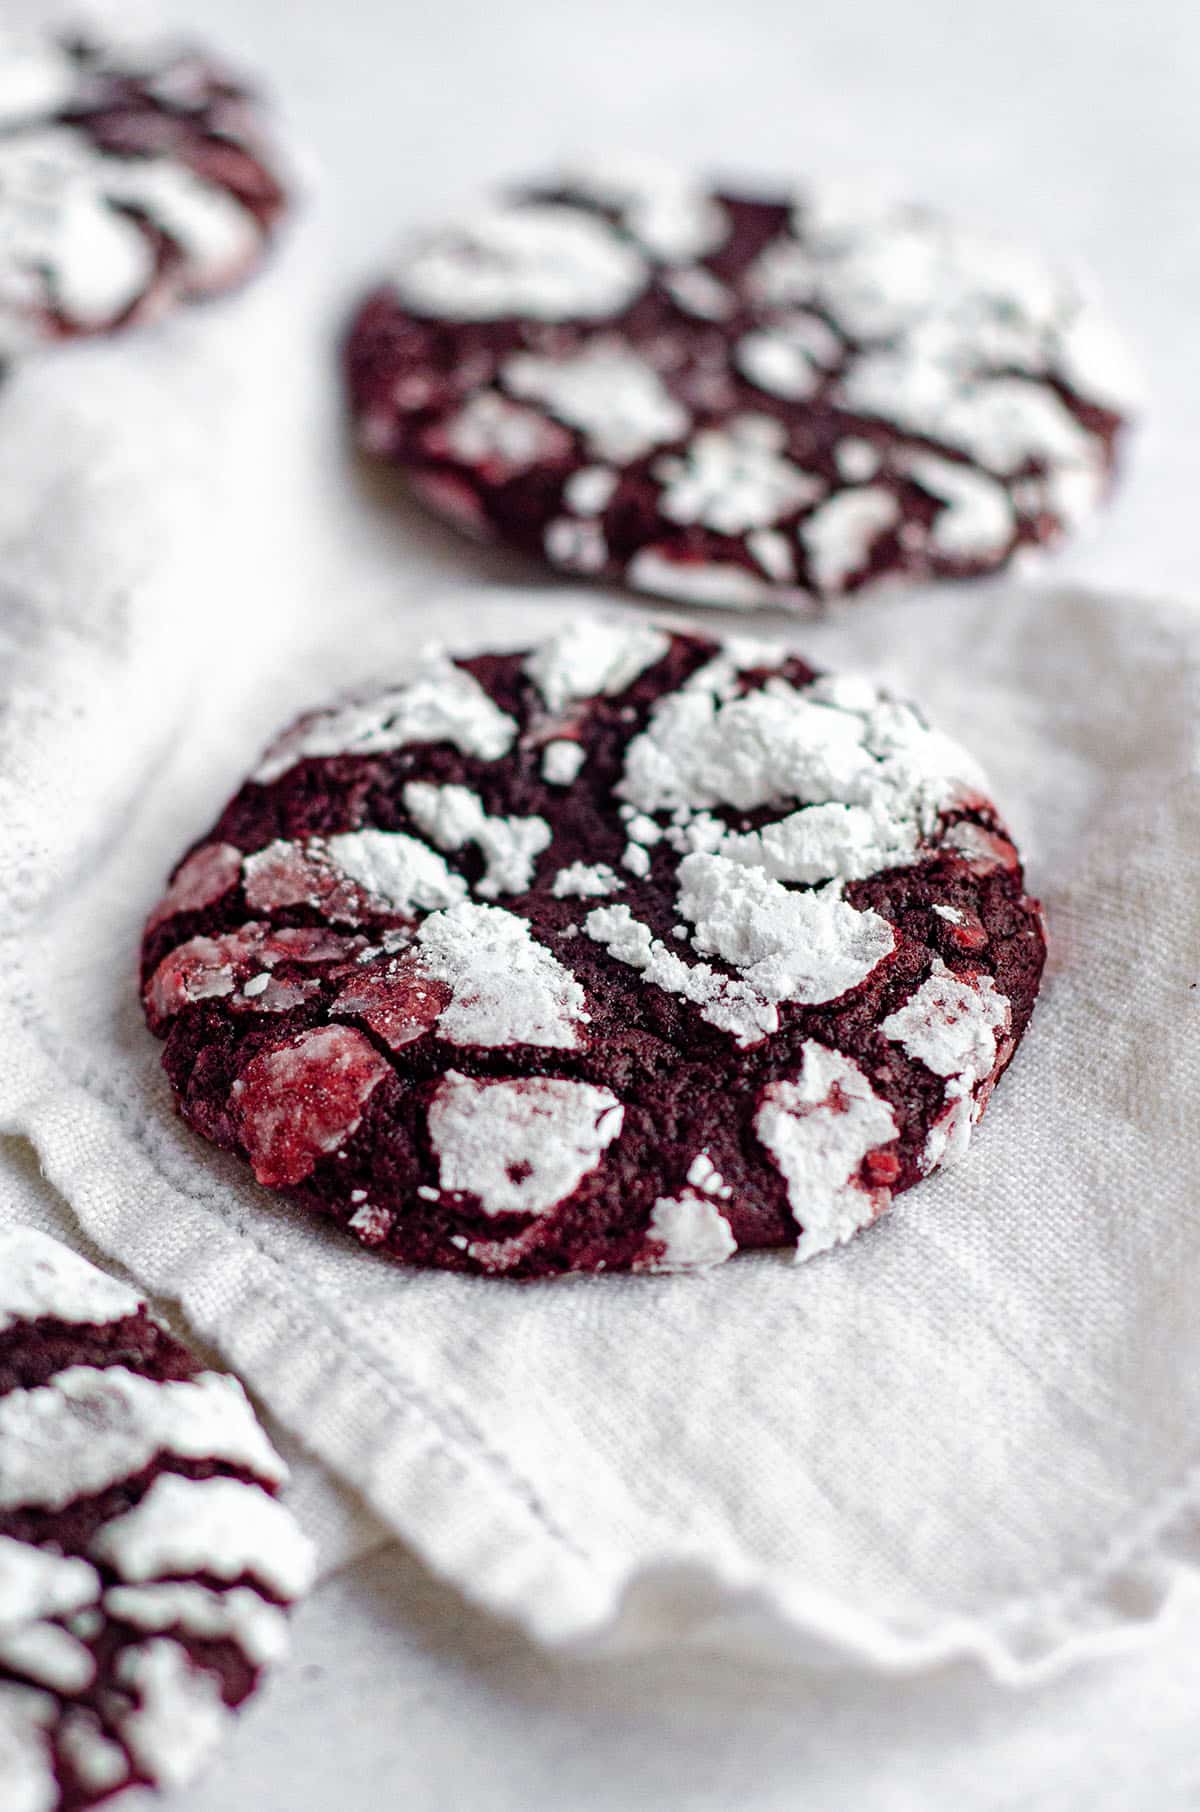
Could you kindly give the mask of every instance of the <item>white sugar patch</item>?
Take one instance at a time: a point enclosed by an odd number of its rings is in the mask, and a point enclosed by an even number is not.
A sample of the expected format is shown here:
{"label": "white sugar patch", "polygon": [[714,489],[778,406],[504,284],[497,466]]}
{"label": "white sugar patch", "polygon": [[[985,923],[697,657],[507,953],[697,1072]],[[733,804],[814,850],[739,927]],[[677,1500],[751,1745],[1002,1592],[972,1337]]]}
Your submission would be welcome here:
{"label": "white sugar patch", "polygon": [[258,1667],[281,1659],[288,1649],[287,1621],[283,1611],[248,1587],[238,1587],[222,1592],[190,1582],[170,1582],[112,1586],[104,1593],[104,1606],[110,1617],[150,1634],[176,1630],[203,1640],[230,1640],[236,1643],[251,1664]]}
{"label": "white sugar patch", "polygon": [[282,1480],[286,1471],[258,1424],[239,1383],[227,1375],[205,1373],[194,1381],[160,1383],[117,1366],[104,1368],[76,1366],[56,1374],[47,1385],[10,1392],[0,1399],[0,1509],[31,1507],[57,1509],[136,1475],[161,1452],[194,1459],[216,1458],[244,1466],[270,1481]]}
{"label": "white sugar patch", "polygon": [[866,569],[878,538],[897,524],[901,516],[898,501],[890,491],[879,486],[865,486],[838,492],[800,525],[800,534],[806,550],[812,582],[820,592],[840,589],[848,579]]}
{"label": "white sugar patch", "polygon": [[257,253],[261,232],[254,215],[221,186],[207,182],[192,170],[163,158],[105,159],[104,187],[110,200],[141,210],[178,247],[186,261],[186,280],[189,290],[197,292],[218,286],[249,264]]}
{"label": "white sugar patch", "polygon": [[110,1791],[128,1778],[129,1765],[123,1748],[105,1734],[96,1716],[84,1707],[70,1708],[59,1722],[57,1736],[59,1749],[84,1786],[94,1794],[100,1795]]}
{"label": "white sugar patch", "polygon": [[[456,851],[474,843],[484,858],[486,870],[474,890],[483,898],[492,899],[503,893],[524,893],[533,883],[536,858],[553,841],[550,827],[542,817],[489,816],[477,794],[462,786],[412,782],[404,787],[404,805],[419,829],[442,849]],[[439,906],[452,903],[441,899]]]}
{"label": "white sugar patch", "polygon": [[566,628],[537,646],[526,659],[523,670],[536,685],[549,711],[558,712],[571,703],[597,696],[615,696],[628,689],[641,674],[664,657],[670,646],[669,638],[661,632],[642,625],[626,624],[579,612]]}
{"label": "white sugar patch", "polygon": [[0,1633],[46,1618],[61,1618],[98,1601],[102,1587],[97,1572],[84,1560],[61,1555],[0,1534]]}
{"label": "white sugar patch", "polygon": [[715,955],[739,969],[755,992],[768,1001],[794,1000],[810,1006],[836,999],[860,985],[895,948],[895,932],[877,912],[855,908],[842,899],[836,885],[796,893],[758,870],[745,868],[723,857],[698,853],[686,857],[679,865],[677,903],[681,916],[695,927],[691,942],[701,955]]}
{"label": "white sugar patch", "polygon": [[635,919],[627,905],[592,909],[584,923],[585,934],[608,950],[613,958],[637,970],[647,983],[692,1002],[707,1022],[728,1033],[742,1046],[752,1046],[779,1029],[778,1006],[766,1000],[747,981],[729,978],[705,963],[689,964],[657,938],[646,925]]}
{"label": "white sugar patch", "polygon": [[772,1082],[764,1089],[754,1122],[755,1132],[786,1180],[789,1203],[802,1228],[796,1259],[803,1260],[846,1240],[880,1214],[891,1202],[888,1190],[864,1185],[859,1172],[867,1155],[895,1138],[899,1130],[891,1107],[875,1095],[866,1076],[851,1059],[810,1039],[803,1045],[801,1073],[795,1080]]}
{"label": "white sugar patch", "polygon": [[587,1020],[587,998],[581,985],[551,952],[533,940],[528,922],[501,908],[464,904],[427,918],[417,935],[412,959],[420,972],[451,987],[452,999],[438,1017],[440,1035],[452,1043],[492,1048],[516,1044],[573,1050],[580,1044],[580,1025]]}
{"label": "white sugar patch", "polygon": [[717,608],[750,609],[776,600],[771,586],[749,569],[733,563],[681,558],[658,547],[647,547],[635,554],[627,569],[627,581],[634,589],[679,602]]}
{"label": "white sugar patch", "polygon": [[652,468],[653,476],[664,486],[658,505],[666,519],[682,525],[699,523],[719,533],[731,536],[770,526],[818,499],[826,488],[823,481],[804,471],[781,453],[787,437],[781,425],[765,416],[742,416],[724,428],[703,430],[695,435],[681,454],[664,456]]}
{"label": "white sugar patch", "polygon": [[984,1104],[975,1095],[981,1084],[990,1084],[999,1057],[998,1036],[1006,1034],[1011,1024],[1011,1005],[997,990],[991,977],[982,971],[961,977],[935,956],[929,978],[881,1025],[881,1032],[936,1075],[945,1078],[944,1109],[928,1133],[923,1161],[925,1170],[956,1161],[967,1149],[973,1124]]}
{"label": "white sugar patch", "polygon": [[621,891],[624,883],[607,864],[589,864],[575,862],[557,871],[550,890],[555,898],[575,897],[584,898],[606,897]]}
{"label": "white sugar patch", "polygon": [[478,1082],[451,1071],[439,1085],[429,1109],[429,1131],[443,1189],[473,1194],[487,1214],[507,1212],[542,1214],[573,1193],[585,1176],[595,1169],[607,1147],[620,1133],[625,1110],[610,1090],[586,1083],[546,1078]]}
{"label": "white sugar patch", "polygon": [[349,754],[365,756],[423,744],[449,743],[466,755],[489,761],[498,760],[510,750],[518,728],[512,718],[498,708],[476,680],[437,649],[424,653],[410,680],[370,698],[346,703],[299,720],[271,746],[253,777],[259,784],[270,784],[302,760]]}
{"label": "white sugar patch", "polygon": [[733,313],[737,305],[735,298],[729,289],[702,266],[691,266],[668,271],[662,275],[661,281],[674,302],[686,313],[703,320],[722,321]]}
{"label": "white sugar patch", "polygon": [[446,422],[443,432],[445,448],[453,458],[470,467],[488,467],[490,476],[512,477],[570,451],[570,438],[538,412],[519,405],[494,390],[483,390],[469,397],[461,409]]}
{"label": "white sugar patch", "polygon": [[796,313],[767,327],[759,328],[743,336],[734,347],[734,362],[743,375],[760,389],[788,400],[809,398],[820,386],[828,370],[838,362],[843,352],[842,342],[818,316]]}
{"label": "white sugar patch", "polygon": [[565,569],[593,575],[601,572],[608,559],[607,540],[598,522],[559,516],[547,525],[543,539],[546,555],[551,562]]}
{"label": "white sugar patch", "polygon": [[57,1716],[57,1703],[50,1695],[0,1679],[0,1780],[5,1784],[5,1812],[55,1812],[60,1799],[47,1732],[52,1728]]}
{"label": "white sugar patch", "polygon": [[196,1480],[163,1473],[136,1507],[101,1527],[90,1548],[97,1559],[111,1563],[126,1582],[136,1583],[178,1575],[208,1574],[230,1581],[249,1574],[281,1598],[292,1600],[308,1588],[314,1572],[314,1550],[284,1507],[256,1485],[225,1478]]}
{"label": "white sugar patch", "polygon": [[451,905],[466,894],[465,884],[440,858],[420,842],[398,832],[367,829],[329,837],[322,850],[337,870],[363,888],[370,899],[393,911],[431,910]]}
{"label": "white sugar patch", "polygon": [[700,257],[716,249],[728,237],[729,223],[724,209],[693,179],[676,168],[650,159],[623,158],[569,165],[557,172],[554,185],[619,215],[624,226],[653,258],[675,263]]}
{"label": "white sugar patch", "polygon": [[970,560],[993,558],[1007,549],[1015,529],[1014,511],[1007,492],[997,481],[971,467],[927,454],[910,454],[896,461],[898,468],[944,505],[933,524],[929,542],[936,551],[951,558]]}
{"label": "white sugar patch", "polygon": [[688,431],[692,421],[686,409],[670,394],[652,366],[619,342],[595,341],[574,354],[550,358],[523,352],[510,356],[501,367],[501,379],[513,396],[542,405],[554,418],[581,432],[590,453],[601,460],[624,464],[640,458],[662,444],[676,440]]}
{"label": "white sugar patch", "polygon": [[168,1788],[182,1788],[194,1779],[200,1768],[225,1735],[233,1714],[224,1704],[218,1677],[192,1664],[185,1648],[162,1637],[121,1653],[116,1664],[117,1680],[137,1696],[137,1707],[120,1718],[120,1733],[141,1771],[153,1782]]}
{"label": "white sugar patch", "polygon": [[639,1262],[639,1267],[661,1272],[693,1271],[710,1268],[726,1261],[738,1248],[728,1220],[707,1196],[687,1191],[680,1196],[659,1198],[654,1204],[648,1229],[651,1256]]}
{"label": "white sugar patch", "polygon": [[6,127],[55,113],[70,99],[77,83],[76,65],[60,42],[48,33],[18,31],[0,26],[0,126]]}
{"label": "white sugar patch", "polygon": [[105,183],[116,162],[94,152],[79,135],[66,129],[51,128],[0,138],[0,353],[17,352],[39,333],[35,317],[40,308],[57,303],[80,328],[101,328],[128,309],[148,287],[154,275],[154,256],[147,236],[134,221],[109,207]]}
{"label": "white sugar patch", "polygon": [[59,1622],[98,1601],[101,1591],[100,1577],[86,1561],[64,1557],[0,1535],[0,1664],[36,1683],[63,1693],[77,1693],[91,1684],[95,1673],[94,1658],[86,1646]]}
{"label": "white sugar patch", "polygon": [[105,1274],[66,1247],[46,1235],[29,1228],[0,1229],[0,1332],[22,1322],[46,1318],[73,1324],[103,1324],[135,1315],[142,1299],[129,1286]]}
{"label": "white sugar patch", "polygon": [[545,745],[542,756],[541,773],[547,784],[564,787],[572,785],[586,762],[586,750],[581,743],[565,739],[555,739]]}
{"label": "white sugar patch", "polygon": [[563,488],[563,501],[577,514],[583,516],[599,515],[606,509],[618,485],[618,474],[606,467],[594,466],[579,469],[568,478]]}
{"label": "white sugar patch", "polygon": [[[833,879],[850,880],[864,878],[890,867],[912,862],[919,846],[919,826],[914,819],[893,817],[886,807],[826,803],[804,807],[751,833],[736,833],[717,826],[711,850],[740,864],[761,870],[776,880],[812,884]],[[697,820],[695,829],[705,831],[714,820]]]}
{"label": "white sugar patch", "polygon": [[486,209],[426,236],[408,249],[393,271],[393,281],[402,300],[417,313],[461,321],[527,316],[547,321],[602,317],[620,312],[644,286],[649,276],[642,257],[607,222],[566,206],[527,205]]}
{"label": "white sugar patch", "polygon": [[[719,657],[680,689],[656,702],[645,731],[629,742],[617,795],[645,812],[671,811],[676,845],[686,850],[695,840],[783,880],[856,879],[913,857],[943,811],[966,794],[986,791],[986,782],[971,758],[948,738],[926,726],[910,706],[886,697],[868,682],[854,677],[820,678],[800,689],[778,678],[743,696],[723,697],[743,662],[754,663],[750,649]],[[752,833],[731,832],[701,816],[716,806],[749,811],[794,800],[811,803]]]}

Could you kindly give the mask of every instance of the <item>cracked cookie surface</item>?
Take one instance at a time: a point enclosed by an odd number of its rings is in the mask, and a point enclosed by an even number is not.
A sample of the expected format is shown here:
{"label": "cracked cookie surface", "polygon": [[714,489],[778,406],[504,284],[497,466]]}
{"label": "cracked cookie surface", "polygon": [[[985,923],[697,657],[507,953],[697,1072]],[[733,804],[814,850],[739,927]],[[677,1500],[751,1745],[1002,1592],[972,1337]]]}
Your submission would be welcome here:
{"label": "cracked cookie surface", "polygon": [[181,1111],[195,1131],[246,1158],[260,1181],[335,1219],[365,1243],[417,1264],[526,1276],[573,1270],[695,1268],[747,1248],[793,1245],[804,1258],[846,1239],[936,1166],[958,1156],[1029,1020],[1045,953],[1040,911],[1024,892],[1020,862],[969,755],[863,677],[826,675],[758,643],[712,641],[586,616],[529,652],[454,659],[433,650],[392,688],[307,715],[285,732],[176,875],[146,929],[142,997]]}

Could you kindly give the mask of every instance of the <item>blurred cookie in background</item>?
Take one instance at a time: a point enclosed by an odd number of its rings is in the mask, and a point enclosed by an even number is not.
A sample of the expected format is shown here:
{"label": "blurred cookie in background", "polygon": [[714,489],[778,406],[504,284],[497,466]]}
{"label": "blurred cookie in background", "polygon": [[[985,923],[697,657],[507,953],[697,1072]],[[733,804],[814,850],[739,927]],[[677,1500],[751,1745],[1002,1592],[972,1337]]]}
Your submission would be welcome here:
{"label": "blurred cookie in background", "polygon": [[926,210],[814,183],[764,194],[708,184],[669,170],[621,164],[563,170],[412,238],[354,317],[345,346],[345,377],[359,446],[404,469],[422,500],[473,536],[510,542],[564,570],[683,601],[736,607],[827,600],[885,579],[967,578],[1006,567],[1079,526],[1108,493],[1121,430],[1136,406],[1137,385],[1119,337],[1077,283],[1030,253],[981,237]]}
{"label": "blurred cookie in background", "polygon": [[111,43],[0,29],[0,361],[48,341],[109,332],[158,317],[178,303],[212,295],[241,282],[259,262],[287,202],[254,95],[218,63],[193,48],[122,40]]}

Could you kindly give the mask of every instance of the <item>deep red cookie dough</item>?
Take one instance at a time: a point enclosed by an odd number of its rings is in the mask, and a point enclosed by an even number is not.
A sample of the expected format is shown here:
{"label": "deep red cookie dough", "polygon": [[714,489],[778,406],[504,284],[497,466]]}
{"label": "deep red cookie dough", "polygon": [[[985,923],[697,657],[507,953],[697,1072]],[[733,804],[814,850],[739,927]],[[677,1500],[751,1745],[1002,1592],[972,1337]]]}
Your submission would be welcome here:
{"label": "deep red cookie dough", "polygon": [[209,295],[238,283],[257,264],[286,202],[252,97],[241,82],[200,52],[184,47],[0,32],[0,357],[14,356],[43,341],[110,331],[159,316],[178,302]]}
{"label": "deep red cookie dough", "polygon": [[394,688],[308,716],[284,734],[177,873],[146,929],[143,1000],[183,1116],[198,1133],[249,1160],[259,1180],[348,1227],[364,1243],[416,1264],[526,1276],[573,1270],[697,1268],[747,1248],[793,1245],[804,1258],[848,1238],[939,1163],[958,1156],[1029,1020],[1045,953],[1039,908],[1024,893],[1019,859],[968,755],[862,678],[818,676],[797,656],[586,617],[530,654],[429,655]]}
{"label": "deep red cookie dough", "polygon": [[135,1292],[39,1232],[0,1227],[0,1803],[30,1812],[67,1812],[105,1802],[137,1785],[176,1787],[188,1782],[224,1734],[232,1714],[287,1644],[285,1607],[306,1587],[312,1570],[311,1547],[274,1496],[285,1473],[236,1379],[207,1370],[151,1317]]}
{"label": "deep red cookie dough", "polygon": [[355,316],[344,351],[349,400],[361,448],[406,470],[419,496],[472,535],[511,542],[563,569],[690,602],[737,606],[831,598],[889,576],[965,578],[1003,567],[1072,528],[1098,504],[1110,481],[1118,433],[1138,394],[1124,352],[1106,322],[1073,281],[1020,250],[979,238],[926,211],[813,185],[771,198],[699,184],[668,170],[602,167],[567,171],[412,240]]}

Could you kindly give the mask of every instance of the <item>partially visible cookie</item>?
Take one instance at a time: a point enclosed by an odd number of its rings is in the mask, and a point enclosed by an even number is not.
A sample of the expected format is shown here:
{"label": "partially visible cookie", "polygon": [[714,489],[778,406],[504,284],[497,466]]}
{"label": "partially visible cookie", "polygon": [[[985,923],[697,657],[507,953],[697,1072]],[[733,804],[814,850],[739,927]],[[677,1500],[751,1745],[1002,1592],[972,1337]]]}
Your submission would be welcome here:
{"label": "partially visible cookie", "polygon": [[12,357],[45,340],[106,332],[160,315],[176,303],[218,292],[238,283],[258,262],[286,201],[253,99],[241,83],[202,54],[180,47],[98,43],[0,31],[0,358]]}
{"label": "partially visible cookie", "polygon": [[1126,354],[1106,320],[1073,280],[1029,254],[981,237],[930,212],[812,183],[774,196],[706,184],[675,172],[620,166],[568,169],[412,239],[350,327],[344,358],[350,405],[362,449],[404,468],[421,498],[472,535],[509,541],[563,569],[692,603],[738,606],[832,598],[890,576],[966,578],[997,569],[1074,528],[1098,505],[1112,478],[1118,435],[1138,396]]}
{"label": "partially visible cookie", "polygon": [[99,1803],[135,1784],[178,1787],[192,1778],[268,1665],[287,1649],[286,1607],[309,1585],[313,1559],[310,1544],[274,1496],[286,1473],[235,1378],[206,1370],[150,1316],[135,1292],[44,1235],[28,1229],[0,1229],[0,1803],[6,1812],[67,1812]]}
{"label": "partially visible cookie", "polygon": [[419,1264],[527,1277],[571,1270],[697,1269],[749,1248],[791,1245],[804,1259],[846,1239],[937,1166],[959,1155],[1026,1027],[1046,952],[1038,907],[1025,893],[1019,858],[968,754],[866,679],[818,674],[798,657],[754,643],[722,643],[583,616],[529,653],[426,657],[394,687],[308,716],[286,732],[177,872],[144,934],[142,999],[182,1113],[196,1132],[247,1159],[260,1181],[333,1218],[366,1244]]}

